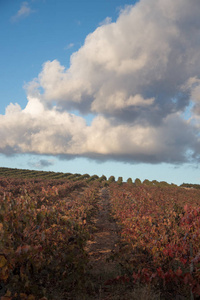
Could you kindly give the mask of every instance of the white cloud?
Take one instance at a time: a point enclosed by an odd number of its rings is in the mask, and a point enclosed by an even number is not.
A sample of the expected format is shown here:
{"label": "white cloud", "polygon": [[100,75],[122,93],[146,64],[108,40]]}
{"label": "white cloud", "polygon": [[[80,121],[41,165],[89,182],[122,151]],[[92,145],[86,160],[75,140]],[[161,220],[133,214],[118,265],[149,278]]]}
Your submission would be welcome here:
{"label": "white cloud", "polygon": [[[54,109],[43,111],[43,107],[39,100],[30,97],[27,106],[24,110],[19,109],[18,105],[9,104],[5,115],[0,115],[0,127],[1,145],[0,147],[3,153],[7,146],[13,148],[13,152],[17,151],[22,153],[31,152],[48,154],[53,153],[53,154],[66,153],[72,154],[75,150],[78,153],[76,148],[80,143],[81,136],[78,136],[77,133],[84,129],[86,123],[84,119],[70,114],[66,112],[60,113]],[[33,110],[29,109],[33,107]]]}
{"label": "white cloud", "polygon": [[103,21],[99,23],[100,26],[110,24],[112,22],[112,18],[110,17],[106,17]]}
{"label": "white cloud", "polygon": [[[185,121],[181,119],[179,115],[175,114],[168,116],[160,127],[136,125],[127,123],[115,124],[110,120],[100,115],[95,118],[89,127],[83,118],[66,112],[59,112],[55,107],[52,109],[45,109],[38,99],[30,98],[27,107],[23,110],[17,105],[10,104],[7,108],[4,116],[0,115],[0,130],[1,142],[0,151],[6,154],[9,148],[9,154],[14,153],[34,153],[43,154],[60,155],[68,157],[73,156],[83,156],[101,160],[108,159],[115,159],[125,161],[142,161],[155,163],[162,162],[176,162],[187,161],[186,152],[190,149],[196,149],[197,143],[192,127]],[[194,158],[195,160],[195,154],[193,150]]]}
{"label": "white cloud", "polygon": [[[31,82],[27,86],[28,102],[26,108],[22,111],[18,104],[11,104],[6,110],[6,114],[0,116],[1,152],[6,153],[25,152],[71,156],[84,156],[97,159],[114,159],[118,160],[156,163],[163,162],[177,163],[189,161],[199,161],[200,142],[199,137],[200,115],[200,54],[199,50],[200,6],[199,0],[142,0],[134,6],[129,6],[122,10],[116,23],[105,22],[92,33],[87,36],[83,46],[71,56],[70,68],[66,69],[58,60],[48,61],[44,63],[41,73]],[[90,126],[87,126],[85,119],[69,113],[73,109],[85,114],[94,113],[96,116]],[[193,101],[190,119],[184,120],[183,113]]]}
{"label": "white cloud", "polygon": [[74,43],[72,43],[68,44],[65,48],[65,50],[66,50],[70,49],[74,47]]}
{"label": "white cloud", "polygon": [[[92,33],[88,35],[83,46],[71,56],[71,64],[68,70],[57,61],[46,62],[38,78],[38,83],[44,90],[42,97],[45,103],[55,102],[64,109],[74,108],[83,111],[116,115],[120,113],[122,118],[126,120],[127,109],[132,112],[132,121],[139,122],[143,114],[147,122],[152,123],[156,119],[162,121],[167,115],[176,111],[183,111],[189,103],[189,91],[184,91],[180,88],[192,77],[200,78],[200,70],[199,66],[200,56],[199,48],[200,6],[198,0],[183,1],[142,0],[134,6],[129,6],[122,11],[117,21],[99,27]],[[138,105],[132,105],[131,99],[136,99],[138,94],[143,99],[153,99],[154,113],[152,118],[149,110],[152,110],[152,105],[142,105],[138,112]],[[108,106],[112,108],[108,112]],[[119,95],[118,100],[115,95]]]}
{"label": "white cloud", "polygon": [[12,22],[15,22],[22,18],[28,17],[30,14],[34,12],[34,10],[32,10],[29,6],[28,2],[22,2],[20,9],[18,11],[11,19]]}
{"label": "white cloud", "polygon": [[46,113],[46,112],[43,105],[39,100],[40,99],[34,98],[29,98],[28,96],[28,102],[24,110],[22,111],[25,113],[27,113],[31,115],[32,116],[37,116],[37,117],[42,115],[42,114]]}

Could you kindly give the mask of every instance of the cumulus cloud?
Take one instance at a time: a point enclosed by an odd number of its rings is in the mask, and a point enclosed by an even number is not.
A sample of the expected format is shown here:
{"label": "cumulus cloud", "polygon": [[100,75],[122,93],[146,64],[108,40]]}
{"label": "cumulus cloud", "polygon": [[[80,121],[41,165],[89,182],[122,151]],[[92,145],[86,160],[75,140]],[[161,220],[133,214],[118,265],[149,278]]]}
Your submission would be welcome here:
{"label": "cumulus cloud", "polygon": [[[200,110],[200,54],[199,50],[200,30],[200,5],[199,0],[141,0],[136,4],[123,9],[115,23],[108,19],[93,32],[86,37],[84,45],[70,57],[70,68],[66,69],[57,59],[45,62],[39,75],[27,85],[28,104],[23,111],[17,104],[8,106],[5,115],[0,115],[1,152],[5,153],[9,146],[9,152],[27,152],[45,154],[54,154],[67,157],[74,156],[83,156],[101,160],[106,159],[115,159],[124,161],[157,163],[162,162],[178,163],[199,160],[200,142],[199,138]],[[81,115],[92,114],[96,116],[89,127],[84,118],[70,113],[77,109]],[[184,119],[184,111],[190,107],[192,101],[191,116],[188,120]]]}
{"label": "cumulus cloud", "polygon": [[76,133],[81,131],[81,128],[84,128],[85,124],[85,120],[83,118],[70,114],[66,112],[62,113],[57,112],[55,109],[51,110],[44,110],[44,108],[37,98],[30,98],[26,107],[23,111],[18,105],[10,104],[6,110],[6,114],[0,117],[0,135],[2,138],[0,149],[3,153],[6,146],[12,147],[14,152],[47,154],[72,153],[77,150],[77,146],[81,144],[80,137]]}
{"label": "cumulus cloud", "polygon": [[99,160],[114,159],[123,161],[160,163],[161,162],[174,162],[179,163],[188,160],[187,154],[189,150],[192,151],[193,159],[198,159],[198,152],[194,152],[198,147],[198,143],[193,128],[188,123],[175,113],[168,116],[160,127],[148,126],[142,126],[139,124],[130,124],[122,123],[118,124],[107,118],[101,115],[96,116],[89,127],[83,117],[76,116],[67,112],[61,112],[57,108],[49,109],[45,109],[42,103],[36,98],[29,98],[29,102],[23,111],[18,104],[11,104],[7,107],[5,116],[0,115],[0,131],[1,141],[0,150],[2,154],[9,150],[9,154],[20,153],[29,153],[53,155],[57,155],[68,158],[76,156],[82,156]]}
{"label": "cumulus cloud", "polygon": [[15,14],[17,15],[12,16],[11,19],[12,22],[15,22],[23,18],[27,17],[32,13],[35,11],[31,9],[28,3],[29,2],[22,2],[21,6],[17,13]]}
{"label": "cumulus cloud", "polygon": [[112,18],[110,17],[106,17],[103,21],[99,23],[100,26],[110,24],[112,22]]}
{"label": "cumulus cloud", "polygon": [[[83,46],[71,56],[71,64],[68,70],[56,60],[46,62],[37,80],[39,85],[44,91],[42,95],[43,101],[49,103],[55,102],[64,109],[78,109],[82,112],[89,112],[105,114],[133,122],[149,122],[149,124],[161,122],[168,114],[184,110],[189,103],[191,91],[181,89],[191,77],[200,77],[200,70],[199,66],[200,56],[199,48],[200,6],[198,0],[185,1],[142,0],[134,6],[130,6],[123,10],[115,23],[111,23],[100,26],[92,33],[87,36]],[[129,101],[135,99],[139,95],[143,101]],[[149,99],[154,99],[153,106],[149,105]]]}

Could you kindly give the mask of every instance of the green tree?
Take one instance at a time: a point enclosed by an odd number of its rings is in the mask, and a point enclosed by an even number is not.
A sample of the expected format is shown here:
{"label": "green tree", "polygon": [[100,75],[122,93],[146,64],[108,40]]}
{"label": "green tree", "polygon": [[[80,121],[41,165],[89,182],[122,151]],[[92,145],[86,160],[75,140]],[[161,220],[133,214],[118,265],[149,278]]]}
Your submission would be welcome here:
{"label": "green tree", "polygon": [[147,179],[146,178],[143,182],[143,184],[147,185],[148,186],[154,185],[153,184],[153,183]]}
{"label": "green tree", "polygon": [[122,177],[118,177],[117,183],[120,185],[122,185],[123,181],[123,178]]}
{"label": "green tree", "polygon": [[88,183],[92,181],[100,179],[99,178],[99,176],[97,175],[92,175],[94,176],[90,176],[89,180],[88,178],[87,181]]}
{"label": "green tree", "polygon": [[142,184],[140,179],[138,178],[135,179],[135,184],[136,186],[140,186]]}
{"label": "green tree", "polygon": [[128,178],[127,181],[127,183],[131,185],[132,184],[133,184],[132,178]]}
{"label": "green tree", "polygon": [[152,183],[153,185],[158,186],[159,186],[159,182],[157,180],[153,180]]}
{"label": "green tree", "polygon": [[107,181],[107,177],[104,175],[102,175],[99,179],[100,182]]}
{"label": "green tree", "polygon": [[170,185],[165,181],[161,181],[159,184],[160,187],[168,187]]}
{"label": "green tree", "polygon": [[115,177],[114,176],[110,176],[108,180],[109,183],[115,182]]}

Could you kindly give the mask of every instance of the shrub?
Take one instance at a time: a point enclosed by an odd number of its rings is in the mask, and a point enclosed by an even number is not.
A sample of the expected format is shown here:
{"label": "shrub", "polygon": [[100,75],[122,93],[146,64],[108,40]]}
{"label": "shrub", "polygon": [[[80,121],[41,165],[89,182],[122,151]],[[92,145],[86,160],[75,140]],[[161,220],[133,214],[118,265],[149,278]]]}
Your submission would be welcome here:
{"label": "shrub", "polygon": [[127,181],[128,184],[133,184],[132,179],[133,178],[128,178]]}
{"label": "shrub", "polygon": [[110,176],[108,180],[108,184],[109,183],[115,182],[115,177],[114,176]]}
{"label": "shrub", "polygon": [[107,177],[104,175],[102,175],[99,179],[100,182],[107,181]]}
{"label": "shrub", "polygon": [[140,179],[138,178],[136,178],[135,181],[135,185],[138,186],[142,184]]}
{"label": "shrub", "polygon": [[118,177],[117,183],[120,185],[122,185],[123,181],[123,178],[122,177]]}

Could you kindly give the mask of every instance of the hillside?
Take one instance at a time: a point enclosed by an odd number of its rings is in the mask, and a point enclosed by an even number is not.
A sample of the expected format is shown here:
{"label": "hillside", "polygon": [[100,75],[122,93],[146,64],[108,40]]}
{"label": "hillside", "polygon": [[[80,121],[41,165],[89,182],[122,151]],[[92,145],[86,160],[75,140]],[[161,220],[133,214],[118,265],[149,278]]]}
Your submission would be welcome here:
{"label": "hillside", "polygon": [[169,184],[137,180],[133,183],[130,179],[125,184],[120,177],[117,181],[112,175],[110,178],[76,174],[47,172],[0,168],[0,177],[0,294],[1,300],[37,300],[94,299],[120,299],[124,300],[133,299],[197,299],[200,295],[200,231],[200,189],[191,188],[184,188]]}
{"label": "hillside", "polygon": [[[0,167],[0,176],[6,177],[19,178],[24,178],[28,179],[29,178],[49,180],[50,179],[65,179],[74,181],[85,180],[88,182],[92,181],[97,180],[101,182],[103,181],[107,181],[110,183],[115,181],[119,184],[123,184],[123,178],[119,176],[117,180],[114,176],[111,176],[107,179],[105,175],[103,175],[100,177],[96,175],[83,174],[75,173],[74,174],[70,173],[59,172],[47,171],[40,171],[24,169],[8,168],[4,167]],[[128,178],[127,183],[138,185],[144,184],[150,186],[166,187],[167,186],[176,186],[176,185],[172,183],[168,183],[164,181],[160,181],[160,182],[156,180],[151,181],[146,179],[142,182],[139,178],[136,178],[133,182],[132,178]],[[191,188],[200,188],[200,185],[198,184],[183,183],[180,187]]]}

